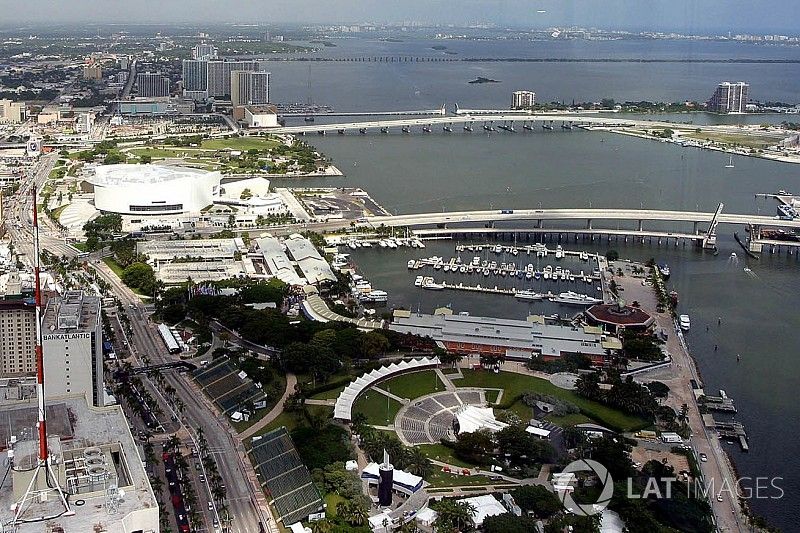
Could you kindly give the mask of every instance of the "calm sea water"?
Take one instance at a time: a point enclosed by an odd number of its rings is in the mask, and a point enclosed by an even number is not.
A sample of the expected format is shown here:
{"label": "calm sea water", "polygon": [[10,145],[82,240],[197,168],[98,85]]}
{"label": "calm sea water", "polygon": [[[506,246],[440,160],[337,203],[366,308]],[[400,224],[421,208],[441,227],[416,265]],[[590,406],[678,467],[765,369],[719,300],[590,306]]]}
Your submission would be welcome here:
{"label": "calm sea water", "polygon": [[[727,212],[774,214],[775,204],[754,198],[756,193],[799,189],[800,166],[734,157],[735,169],[726,169],[727,155],[607,134],[570,131],[466,134],[457,129],[452,133],[327,136],[306,138],[334,159],[347,177],[331,180],[308,180],[303,184],[362,186],[392,212],[404,213],[462,209],[490,209],[534,207],[614,207],[712,210],[722,201]],[[604,251],[616,247],[624,258],[666,260],[672,268],[671,286],[681,294],[681,311],[691,314],[693,327],[687,338],[709,391],[724,388],[735,401],[750,438],[750,454],[728,447],[742,476],[783,476],[784,500],[753,500],[752,507],[785,531],[800,531],[800,520],[794,510],[800,506],[800,446],[794,430],[800,420],[800,405],[795,396],[800,387],[800,331],[798,259],[766,254],[758,261],[746,259],[732,238],[733,227],[721,227],[719,256],[680,247],[610,243],[570,243],[568,248]],[[464,107],[507,108],[512,89],[533,89],[542,99],[595,100],[602,98],[659,100],[706,99],[720,80],[749,80],[754,99],[796,101],[800,84],[800,65],[706,64],[606,64],[414,63],[404,64],[317,63],[311,66],[313,100],[344,110],[415,109],[458,103]],[[374,285],[391,293],[390,305],[431,310],[450,303],[454,309],[521,319],[529,312],[566,312],[551,304],[526,304],[507,297],[424,291],[412,286],[414,275],[405,268],[408,258],[435,255],[454,256],[453,242],[439,242],[423,250],[359,251],[354,258]],[[446,43],[461,56],[618,57],[799,57],[799,49],[714,43]],[[390,43],[352,39],[321,53],[335,55],[438,54],[428,42]],[[286,62],[272,65],[275,101],[305,101],[307,94],[308,64]],[[465,82],[479,75],[502,80],[500,84],[469,85]],[[736,117],[733,121],[763,121],[763,117]],[[702,115],[690,116],[697,122],[718,119]],[[729,259],[734,250],[740,259]]]}

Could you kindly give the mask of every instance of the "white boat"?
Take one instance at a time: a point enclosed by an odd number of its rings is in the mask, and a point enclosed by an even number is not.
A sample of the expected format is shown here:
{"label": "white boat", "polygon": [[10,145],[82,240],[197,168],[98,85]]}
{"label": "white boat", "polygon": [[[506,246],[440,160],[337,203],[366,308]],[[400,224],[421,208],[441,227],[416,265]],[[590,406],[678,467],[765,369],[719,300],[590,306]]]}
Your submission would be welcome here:
{"label": "white boat", "polygon": [[353,249],[357,249],[358,247],[357,243],[356,242],[351,240],[347,244],[349,248]]}
{"label": "white boat", "polygon": [[578,305],[592,305],[600,303],[603,301],[589,296],[571,291],[563,292],[550,298],[552,302]]}
{"label": "white boat", "polygon": [[564,253],[563,249],[561,245],[558,245],[556,249],[555,254],[556,259],[561,259],[564,257]]}
{"label": "white boat", "polygon": [[515,293],[515,297],[519,299],[528,300],[539,300],[543,299],[543,295],[534,291],[528,290],[520,290]]}
{"label": "white boat", "polygon": [[583,251],[580,254],[580,259],[583,261],[588,261],[589,257],[589,255],[587,252]]}
{"label": "white boat", "polygon": [[441,262],[436,262],[434,265],[434,269],[437,270],[441,269],[443,265],[442,264]]}
{"label": "white boat", "polygon": [[494,253],[498,254],[502,253],[502,246],[498,244],[499,245],[495,245],[494,250],[493,248]]}
{"label": "white boat", "polygon": [[365,241],[361,243],[361,246],[367,248],[371,248],[372,246],[371,242]]}
{"label": "white boat", "polygon": [[415,261],[412,259],[408,261],[407,266],[409,269],[413,269],[415,266]]}
{"label": "white boat", "polygon": [[391,239],[387,239],[386,242],[387,246],[391,249],[395,249],[398,247],[397,243],[394,239],[390,238]]}
{"label": "white boat", "polygon": [[372,302],[386,302],[388,299],[388,293],[384,291],[380,290],[373,290],[365,295],[365,300]]}
{"label": "white boat", "polygon": [[429,282],[422,285],[423,289],[432,290],[442,290],[445,288],[444,284],[436,283],[432,281]]}
{"label": "white boat", "polygon": [[423,276],[418,276],[415,278],[414,285],[418,287],[422,285],[423,281]]}
{"label": "white boat", "polygon": [[511,253],[513,256],[517,256],[519,252],[518,253],[518,249],[514,248],[511,248]]}
{"label": "white boat", "polygon": [[679,316],[679,324],[681,329],[687,332],[690,328],[690,319],[689,315],[684,314]]}
{"label": "white boat", "polygon": [[389,246],[385,240],[380,240],[378,243],[381,248],[385,248]]}
{"label": "white boat", "polygon": [[464,273],[466,273],[466,267],[465,265],[461,265],[459,268],[459,272],[463,274]]}
{"label": "white boat", "polygon": [[489,268],[485,268],[483,271],[483,275],[486,277],[490,275],[490,270]]}
{"label": "white boat", "polygon": [[443,269],[444,272],[449,272],[451,269],[451,267],[449,263],[445,263],[447,264],[444,264]]}
{"label": "white boat", "polygon": [[735,168],[735,167],[732,160],[732,154],[729,158],[729,162],[726,166],[725,164],[725,168]]}
{"label": "white boat", "polygon": [[474,256],[471,262],[471,264],[474,266],[478,266],[480,263],[480,257],[478,256]]}
{"label": "white boat", "polygon": [[422,249],[426,248],[426,245],[422,241],[417,239],[415,241],[418,248]]}

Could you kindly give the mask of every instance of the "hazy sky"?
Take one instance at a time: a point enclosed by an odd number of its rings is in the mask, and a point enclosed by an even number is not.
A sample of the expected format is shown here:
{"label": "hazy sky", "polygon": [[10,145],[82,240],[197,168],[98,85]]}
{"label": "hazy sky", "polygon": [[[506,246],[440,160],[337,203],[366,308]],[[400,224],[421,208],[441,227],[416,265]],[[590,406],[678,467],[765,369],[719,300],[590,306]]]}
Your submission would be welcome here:
{"label": "hazy sky", "polygon": [[493,22],[505,25],[538,27],[576,25],[611,28],[666,29],[689,31],[748,31],[800,33],[800,1],[794,0],[362,0],[28,0],[0,0],[0,12],[7,14],[0,24],[5,26],[17,22],[190,22],[357,22],[364,21],[387,22],[410,20],[437,23]]}

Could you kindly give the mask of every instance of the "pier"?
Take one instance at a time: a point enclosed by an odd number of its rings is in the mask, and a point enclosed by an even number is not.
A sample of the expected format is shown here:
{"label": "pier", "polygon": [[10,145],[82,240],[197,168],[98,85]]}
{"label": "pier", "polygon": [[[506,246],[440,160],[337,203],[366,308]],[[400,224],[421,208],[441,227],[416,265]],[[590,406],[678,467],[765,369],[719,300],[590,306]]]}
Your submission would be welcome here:
{"label": "pier", "polygon": [[716,411],[732,413],[736,413],[737,411],[733,401],[731,398],[720,396],[705,396],[705,407],[710,411]]}
{"label": "pier", "polygon": [[747,436],[743,425],[738,422],[724,422],[715,420],[715,428],[720,438],[723,439],[738,441],[743,452],[749,451],[749,446],[747,440]]}

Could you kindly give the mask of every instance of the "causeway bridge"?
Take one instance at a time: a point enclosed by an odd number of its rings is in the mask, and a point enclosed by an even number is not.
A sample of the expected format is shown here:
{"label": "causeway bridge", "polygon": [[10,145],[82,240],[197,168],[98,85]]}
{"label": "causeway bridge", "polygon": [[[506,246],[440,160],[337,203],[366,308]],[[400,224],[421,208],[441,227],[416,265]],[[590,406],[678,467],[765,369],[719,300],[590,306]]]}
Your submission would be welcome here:
{"label": "causeway bridge", "polygon": [[[800,219],[789,220],[761,215],[723,213],[724,204],[720,203],[714,212],[636,209],[519,209],[425,213],[370,217],[366,223],[372,226],[405,227],[413,228],[416,234],[429,236],[483,233],[490,234],[507,234],[556,233],[645,237],[663,239],[690,240],[705,248],[714,248],[716,244],[716,229],[719,224],[743,226],[749,229],[747,242],[750,252],[760,252],[764,246],[775,245],[772,241],[761,240],[760,233],[763,228],[784,228],[800,230]],[[660,227],[655,229],[644,228],[646,224],[652,226],[675,226],[682,225],[687,229],[673,232]],[[782,246],[800,246],[800,243],[781,242]],[[620,227],[621,222],[632,227],[628,228]],[[560,226],[553,223],[565,223]]]}
{"label": "causeway bridge", "polygon": [[589,116],[574,113],[552,114],[522,114],[509,112],[500,114],[482,115],[433,116],[425,118],[415,118],[322,124],[291,126],[271,128],[269,133],[284,134],[319,134],[336,133],[343,134],[348,131],[357,131],[363,135],[372,130],[386,133],[391,129],[400,130],[407,133],[412,128],[422,128],[424,132],[430,132],[435,125],[446,131],[456,125],[462,126],[466,131],[479,130],[492,131],[503,130],[507,132],[515,132],[515,122],[522,123],[524,129],[531,129],[533,123],[541,123],[542,129],[555,129],[561,127],[570,129],[574,126],[628,127],[639,126],[649,128],[663,127],[671,124],[651,121],[639,121],[628,118],[619,118],[612,116]]}

